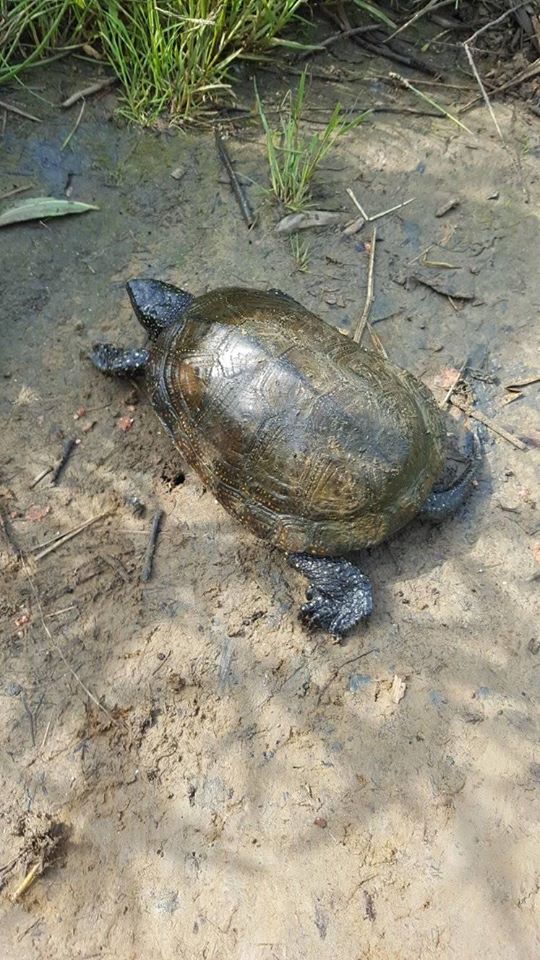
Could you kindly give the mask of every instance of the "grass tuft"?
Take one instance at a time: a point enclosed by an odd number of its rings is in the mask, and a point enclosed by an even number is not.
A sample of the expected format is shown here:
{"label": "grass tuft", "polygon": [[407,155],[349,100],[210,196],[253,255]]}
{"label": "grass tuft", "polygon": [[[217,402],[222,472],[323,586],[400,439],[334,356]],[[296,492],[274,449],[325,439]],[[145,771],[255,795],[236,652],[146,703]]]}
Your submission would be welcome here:
{"label": "grass tuft", "polygon": [[299,236],[297,232],[291,235],[289,242],[290,244],[291,253],[296,265],[295,269],[299,272],[308,272],[310,253],[310,246],[308,241],[304,238]]}
{"label": "grass tuft", "polygon": [[278,129],[271,129],[256,88],[257,107],[266,138],[266,147],[272,190],[279,201],[290,211],[299,211],[304,209],[311,199],[312,181],[316,170],[339,138],[362,122],[369,111],[351,120],[344,120],[340,103],[336,104],[325,128],[321,132],[308,136],[303,133],[301,115],[305,97],[307,71],[300,76],[296,93],[288,91],[280,107],[280,125]]}
{"label": "grass tuft", "polygon": [[302,46],[278,36],[296,15],[305,0],[0,0],[0,83],[14,79],[29,67],[45,61],[52,55],[87,42],[100,49],[121,82],[123,99],[121,113],[140,123],[151,123],[166,109],[177,120],[194,117],[216,93],[228,88],[231,65],[242,56],[255,55],[276,44],[297,48]]}

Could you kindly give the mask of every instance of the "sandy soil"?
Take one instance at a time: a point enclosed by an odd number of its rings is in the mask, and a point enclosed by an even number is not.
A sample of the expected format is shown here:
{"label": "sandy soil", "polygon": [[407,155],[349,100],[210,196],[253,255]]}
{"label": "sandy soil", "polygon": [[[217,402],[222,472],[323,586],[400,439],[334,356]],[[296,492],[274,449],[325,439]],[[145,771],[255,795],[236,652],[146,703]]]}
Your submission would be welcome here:
{"label": "sandy soil", "polygon": [[[539,955],[538,732],[538,565],[536,384],[507,406],[507,386],[536,376],[540,275],[538,270],[539,122],[508,104],[496,108],[509,147],[503,147],[482,108],[467,115],[473,138],[442,118],[379,115],[340,144],[317,179],[317,207],[353,212],[344,189],[351,185],[371,213],[414,196],[414,203],[379,222],[373,321],[391,357],[428,381],[442,399],[453,371],[469,356],[468,382],[479,409],[527,443],[524,451],[489,432],[477,491],[455,520],[437,529],[417,523],[359,560],[374,582],[376,607],[370,624],[353,632],[344,647],[304,630],[295,617],[305,586],[280,555],[250,536],[225,514],[171,448],[138,388],[100,378],[85,357],[95,339],[142,342],[122,285],[134,274],[161,277],[199,292],[221,283],[279,286],[345,330],[363,307],[371,229],[345,239],[336,227],[310,234],[307,272],[297,271],[288,242],[273,231],[278,215],[266,198],[262,142],[253,128],[241,128],[229,147],[241,172],[255,181],[249,195],[260,212],[259,226],[249,234],[218,165],[211,133],[141,134],[112,123],[113,93],[87,103],[84,119],[66,151],[60,148],[76,117],[14,90],[13,99],[45,118],[40,126],[10,115],[3,140],[0,193],[32,181],[35,193],[62,195],[69,176],[74,198],[99,203],[99,213],[1,230],[3,516],[26,559],[3,541],[0,797],[1,831],[0,954],[10,958],[233,958],[237,960],[414,960],[424,958],[531,960]],[[32,78],[41,95],[55,103],[82,83],[73,66],[62,64]],[[311,103],[327,110],[330,99],[381,98],[376,81],[366,87],[313,84]],[[166,514],[151,581],[139,580],[152,512],[160,506]],[[32,480],[58,459],[68,436],[81,440],[57,486]],[[103,519],[39,560],[35,547],[99,514]],[[44,871],[18,899],[13,896],[27,871],[42,860]],[[148,508],[140,518],[124,501],[136,495]],[[460,204],[439,219],[435,212],[453,196]]]}

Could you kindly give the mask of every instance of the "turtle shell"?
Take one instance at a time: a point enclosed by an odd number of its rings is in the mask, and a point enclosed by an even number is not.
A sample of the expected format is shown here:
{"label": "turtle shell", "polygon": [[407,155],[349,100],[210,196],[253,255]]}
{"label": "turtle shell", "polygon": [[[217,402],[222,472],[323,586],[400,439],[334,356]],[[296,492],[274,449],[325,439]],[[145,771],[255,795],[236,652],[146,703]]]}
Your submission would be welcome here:
{"label": "turtle shell", "polygon": [[225,287],[197,297],[179,320],[163,331],[151,347],[147,386],[155,409],[179,449],[220,503],[256,534],[286,551],[336,555],[378,543],[407,523],[422,505],[442,471],[445,457],[445,432],[441,414],[429,390],[415,378],[379,355],[364,349],[283,294]]}

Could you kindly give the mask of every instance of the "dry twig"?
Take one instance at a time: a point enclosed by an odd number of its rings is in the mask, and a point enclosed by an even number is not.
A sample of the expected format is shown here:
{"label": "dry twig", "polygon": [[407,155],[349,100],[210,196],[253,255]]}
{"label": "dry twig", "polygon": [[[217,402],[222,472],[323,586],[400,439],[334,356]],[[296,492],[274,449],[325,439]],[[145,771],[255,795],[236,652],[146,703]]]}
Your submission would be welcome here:
{"label": "dry twig", "polygon": [[46,477],[50,473],[53,471],[53,467],[49,466],[49,467],[43,469],[32,481],[29,485],[29,489],[32,489]]}
{"label": "dry twig", "polygon": [[74,438],[69,438],[65,443],[62,456],[59,462],[53,471],[53,474],[51,478],[51,485],[56,485],[74,450],[80,441]]}
{"label": "dry twig", "polygon": [[92,95],[118,82],[116,77],[109,77],[96,82],[89,86],[74,93],[60,104],[64,108],[68,108],[70,107],[79,100]]}
{"label": "dry twig", "polygon": [[256,222],[256,218],[251,207],[234,169],[224,141],[216,128],[215,133],[216,143],[219,155],[228,175],[232,188],[240,208],[243,217],[249,229],[253,228]]}
{"label": "dry twig", "polygon": [[347,188],[346,192],[350,197],[366,222],[372,222],[398,210],[406,206],[415,200],[415,198],[409,198],[409,199],[373,215],[368,215],[367,213],[361,205],[351,188]]}
{"label": "dry twig", "polygon": [[471,48],[479,36],[501,22],[516,11],[520,7],[525,6],[523,1],[506,10],[497,18],[484,25],[469,37],[463,44],[464,49],[471,68],[489,112],[500,139],[504,144],[504,138],[500,127],[494,112],[487,92],[478,71],[472,55]]}
{"label": "dry twig", "polygon": [[162,520],[164,514],[163,510],[158,509],[153,516],[148,544],[146,549],[142,572],[140,577],[141,581],[146,582],[150,579],[152,572],[154,556]]}
{"label": "dry twig", "polygon": [[388,36],[384,42],[388,42],[407,29],[423,16],[438,9],[454,3],[454,0],[430,0],[422,9],[418,11],[405,23],[396,29],[393,33]]}
{"label": "dry twig", "polygon": [[371,24],[349,29],[342,30],[319,42],[318,46],[301,53],[297,59],[303,60],[341,40],[353,37],[379,29],[378,24]]}
{"label": "dry twig", "polygon": [[35,556],[35,561],[39,560],[63,545],[70,540],[75,537],[84,530],[98,521],[109,515],[112,511],[107,511],[84,522],[72,530],[65,534],[57,536],[36,548],[45,547],[39,551]]}
{"label": "dry twig", "polygon": [[369,263],[367,284],[366,297],[362,314],[352,333],[352,338],[354,342],[360,344],[368,321],[370,309],[374,299],[374,271],[376,242],[377,228],[374,226],[371,241],[370,259]]}
{"label": "dry twig", "polygon": [[0,108],[2,108],[6,111],[16,114],[22,117],[38,123],[42,122],[41,119],[17,107],[2,100],[0,100]]}
{"label": "dry twig", "polygon": [[21,882],[17,887],[11,896],[12,902],[16,902],[29,888],[35,880],[43,871],[43,862],[40,858],[30,869]]}
{"label": "dry twig", "polygon": [[378,648],[371,648],[356,656],[343,661],[335,670],[331,677],[323,686],[320,690],[318,696],[318,704],[321,704],[322,696],[337,677],[343,668],[364,658],[371,654],[380,652]]}
{"label": "dry twig", "polygon": [[[496,95],[535,77],[540,73],[540,58],[537,58],[533,63],[512,78],[494,88],[490,89],[490,94],[492,98]],[[462,114],[468,111],[478,103],[482,101],[482,94],[470,100],[460,108],[459,113]]]}
{"label": "dry twig", "polygon": [[26,186],[21,186],[8,191],[1,195],[0,196],[0,200],[3,200],[14,195],[24,192],[34,187],[34,184],[30,184]]}
{"label": "dry twig", "polygon": [[490,418],[480,411],[470,408],[463,402],[452,395],[450,402],[461,410],[468,416],[474,419],[502,437],[508,442],[520,450],[524,450],[528,449],[526,444],[520,439],[502,427],[497,424]]}
{"label": "dry twig", "polygon": [[468,364],[468,357],[466,357],[462,364],[453,381],[440,405],[442,408],[446,407],[463,375]]}

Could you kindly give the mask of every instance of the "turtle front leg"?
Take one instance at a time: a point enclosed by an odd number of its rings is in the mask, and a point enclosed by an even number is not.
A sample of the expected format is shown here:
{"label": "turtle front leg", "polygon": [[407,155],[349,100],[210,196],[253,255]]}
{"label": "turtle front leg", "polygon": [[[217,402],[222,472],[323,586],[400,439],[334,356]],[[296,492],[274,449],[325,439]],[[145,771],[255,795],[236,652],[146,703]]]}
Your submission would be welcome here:
{"label": "turtle front leg", "polygon": [[144,373],[149,359],[149,354],[147,350],[137,348],[127,349],[104,343],[97,343],[92,349],[89,358],[97,369],[106,375],[125,376],[136,376]]}
{"label": "turtle front leg", "polygon": [[287,555],[288,563],[307,577],[311,584],[306,592],[307,602],[300,609],[299,618],[310,626],[319,626],[326,630],[333,636],[340,639],[361,620],[369,617],[372,611],[372,590],[370,581],[360,570],[349,561],[340,557],[332,557],[322,558],[303,553]]}

